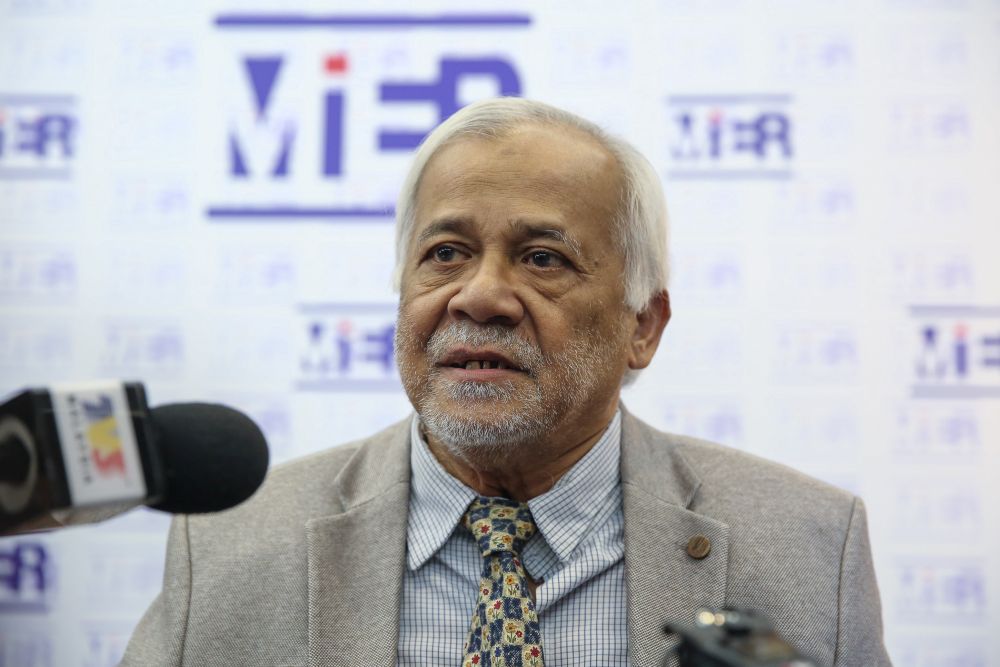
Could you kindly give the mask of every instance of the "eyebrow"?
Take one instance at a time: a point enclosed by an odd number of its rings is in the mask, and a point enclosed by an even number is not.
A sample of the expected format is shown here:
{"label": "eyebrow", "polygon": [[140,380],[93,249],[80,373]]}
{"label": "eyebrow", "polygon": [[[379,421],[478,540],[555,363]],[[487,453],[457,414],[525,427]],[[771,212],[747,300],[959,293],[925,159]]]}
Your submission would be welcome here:
{"label": "eyebrow", "polygon": [[431,223],[421,232],[417,238],[418,245],[435,236],[448,233],[454,233],[465,234],[471,221],[464,218],[444,218]]}
{"label": "eyebrow", "polygon": [[521,236],[528,239],[550,239],[559,242],[573,250],[578,255],[582,255],[580,243],[564,229],[551,223],[538,223],[521,219],[510,222],[511,229]]}

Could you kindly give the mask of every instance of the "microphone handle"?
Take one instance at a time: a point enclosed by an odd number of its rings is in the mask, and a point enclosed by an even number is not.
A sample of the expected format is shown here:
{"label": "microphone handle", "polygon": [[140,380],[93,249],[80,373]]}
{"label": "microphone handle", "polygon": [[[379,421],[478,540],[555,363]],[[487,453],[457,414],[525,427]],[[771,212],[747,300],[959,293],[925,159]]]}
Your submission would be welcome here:
{"label": "microphone handle", "polygon": [[21,439],[14,435],[10,435],[0,440],[0,483],[6,483],[14,485],[18,485],[26,481],[28,475],[30,463],[30,454],[26,444]]}

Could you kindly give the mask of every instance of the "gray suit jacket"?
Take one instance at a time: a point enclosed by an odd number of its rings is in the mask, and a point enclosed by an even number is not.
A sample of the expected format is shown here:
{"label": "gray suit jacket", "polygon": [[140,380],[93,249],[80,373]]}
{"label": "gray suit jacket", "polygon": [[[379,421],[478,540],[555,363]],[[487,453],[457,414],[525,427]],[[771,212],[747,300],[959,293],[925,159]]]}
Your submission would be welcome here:
{"label": "gray suit jacket", "polygon": [[[409,488],[409,423],[408,419],[362,441],[328,450],[276,468],[252,499],[232,510],[212,515],[176,517],[170,531],[163,590],[137,626],[122,664],[128,666],[360,666],[395,665],[406,541]],[[727,605],[760,609],[772,619],[781,635],[821,665],[876,667],[890,664],[883,646],[879,600],[870,553],[864,509],[860,499],[778,465],[715,444],[660,432],[624,413],[621,470],[624,499],[628,643],[633,666],[658,666],[674,642],[660,630],[666,621],[691,622],[697,608]],[[697,534],[710,539],[709,556],[699,560],[688,555],[687,542]]]}

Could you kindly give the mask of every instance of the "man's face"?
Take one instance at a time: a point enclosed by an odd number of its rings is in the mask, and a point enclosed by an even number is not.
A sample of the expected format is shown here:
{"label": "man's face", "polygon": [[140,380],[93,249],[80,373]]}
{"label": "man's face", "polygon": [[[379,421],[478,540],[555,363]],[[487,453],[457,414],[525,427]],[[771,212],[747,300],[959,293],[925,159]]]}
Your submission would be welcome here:
{"label": "man's face", "polygon": [[561,438],[597,420],[602,427],[616,406],[620,382],[627,365],[629,314],[624,304],[623,260],[613,237],[612,222],[620,196],[620,171],[614,158],[594,140],[574,130],[527,125],[500,139],[464,138],[440,150],[426,167],[417,194],[413,234],[403,268],[396,353],[404,386],[430,434],[457,452],[490,449],[500,455],[507,447]]}

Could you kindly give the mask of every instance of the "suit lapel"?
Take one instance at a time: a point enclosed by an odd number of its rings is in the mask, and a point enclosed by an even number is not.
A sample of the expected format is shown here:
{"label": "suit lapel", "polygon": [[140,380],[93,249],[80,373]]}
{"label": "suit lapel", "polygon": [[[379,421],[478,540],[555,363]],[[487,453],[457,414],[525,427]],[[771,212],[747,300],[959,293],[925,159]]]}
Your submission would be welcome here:
{"label": "suit lapel", "polygon": [[378,440],[361,447],[333,483],[334,503],[342,511],[311,520],[306,524],[308,557],[308,635],[310,667],[356,667],[380,665],[390,666],[396,664],[402,579],[405,566],[407,515],[409,496],[409,420]]}
{"label": "suit lapel", "polygon": [[[677,644],[677,640],[664,634],[663,627],[668,622],[691,624],[699,607],[720,607],[724,604],[727,570],[729,529],[727,525],[688,509],[700,485],[697,476],[674,446],[666,438],[623,411],[622,483],[625,526],[625,565],[630,660],[635,667],[662,665],[667,651]],[[689,539],[699,535],[708,538],[712,547],[707,557],[697,560],[687,553]]]}

